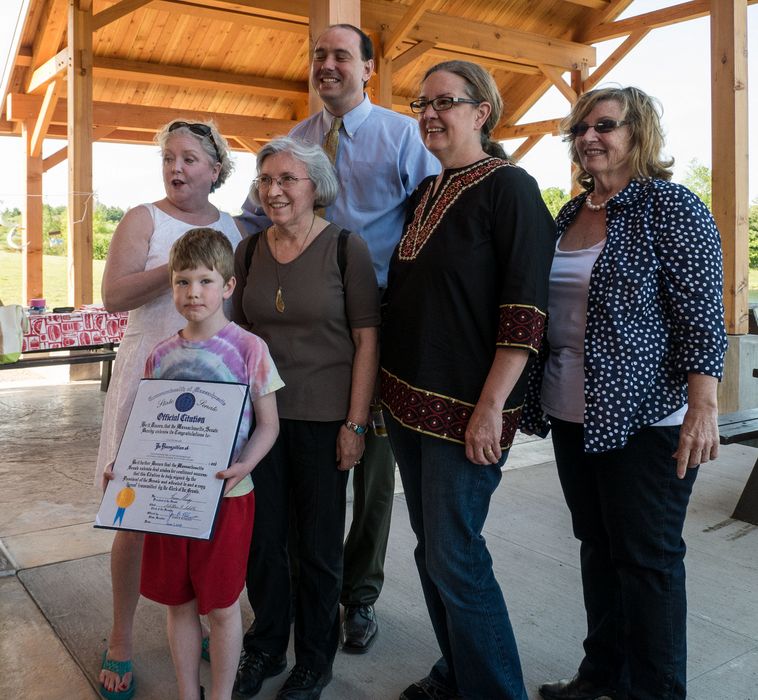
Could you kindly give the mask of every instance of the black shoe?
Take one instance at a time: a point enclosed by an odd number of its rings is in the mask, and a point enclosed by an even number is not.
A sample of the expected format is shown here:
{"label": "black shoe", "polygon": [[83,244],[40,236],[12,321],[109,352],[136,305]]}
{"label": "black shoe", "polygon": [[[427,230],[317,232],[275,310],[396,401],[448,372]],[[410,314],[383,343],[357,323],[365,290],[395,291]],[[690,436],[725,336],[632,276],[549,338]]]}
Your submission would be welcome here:
{"label": "black shoe", "polygon": [[458,694],[451,691],[447,688],[435,682],[427,676],[419,681],[412,684],[401,693],[399,700],[455,700],[459,698]]}
{"label": "black shoe", "polygon": [[243,653],[233,689],[239,694],[246,697],[253,697],[260,691],[263,682],[266,678],[278,675],[286,669],[287,663],[285,654],[275,656],[264,652],[254,650],[249,653]]}
{"label": "black shoe", "polygon": [[572,678],[541,685],[538,690],[544,700],[615,700],[615,690],[606,686],[600,685],[590,680],[581,678],[578,673]]}
{"label": "black shoe", "polygon": [[321,695],[322,689],[332,680],[332,673],[331,668],[322,673],[313,671],[300,664],[296,664],[290,673],[288,678],[276,696],[276,700],[317,700]]}
{"label": "black shoe", "polygon": [[374,609],[372,605],[363,605],[359,606],[346,606],[344,615],[343,628],[343,651],[357,654],[366,653],[375,639],[378,632],[378,626]]}

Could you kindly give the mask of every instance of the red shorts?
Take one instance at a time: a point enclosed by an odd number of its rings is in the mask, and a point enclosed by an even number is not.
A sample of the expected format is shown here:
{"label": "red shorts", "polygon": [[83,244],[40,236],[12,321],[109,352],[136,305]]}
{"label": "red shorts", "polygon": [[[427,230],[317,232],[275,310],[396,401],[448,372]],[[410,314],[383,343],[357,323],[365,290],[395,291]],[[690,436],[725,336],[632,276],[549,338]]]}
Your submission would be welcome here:
{"label": "red shorts", "polygon": [[210,610],[227,608],[237,600],[244,587],[254,519],[255,500],[254,491],[242,496],[222,499],[214,534],[212,540],[200,540],[181,537],[150,534],[145,535],[142,562],[140,592],[146,598],[168,606],[183,605],[196,598],[198,614],[207,614]]}

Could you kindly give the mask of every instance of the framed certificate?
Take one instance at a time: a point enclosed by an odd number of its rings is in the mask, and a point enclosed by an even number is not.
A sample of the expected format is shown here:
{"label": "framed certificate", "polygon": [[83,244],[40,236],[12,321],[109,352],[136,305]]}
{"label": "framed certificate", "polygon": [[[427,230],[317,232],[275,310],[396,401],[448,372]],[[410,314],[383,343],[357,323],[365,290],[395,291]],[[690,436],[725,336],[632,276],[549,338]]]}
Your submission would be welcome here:
{"label": "framed certificate", "polygon": [[249,389],[246,384],[156,379],[142,379],[139,386],[113,468],[115,478],[108,482],[95,522],[95,528],[122,529],[210,540],[226,481],[216,477],[217,472],[227,468],[231,461]]}

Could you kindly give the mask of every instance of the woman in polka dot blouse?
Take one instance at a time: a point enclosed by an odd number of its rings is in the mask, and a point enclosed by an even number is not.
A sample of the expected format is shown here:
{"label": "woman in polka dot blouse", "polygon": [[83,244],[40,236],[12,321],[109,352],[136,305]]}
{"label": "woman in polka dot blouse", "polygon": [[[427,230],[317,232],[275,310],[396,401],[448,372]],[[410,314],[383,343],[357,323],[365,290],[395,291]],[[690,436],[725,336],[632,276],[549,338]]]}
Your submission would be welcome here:
{"label": "woman in polka dot blouse", "polygon": [[635,87],[600,89],[583,94],[562,124],[583,193],[565,205],[557,219],[559,235],[551,271],[547,339],[533,369],[521,429],[544,435],[551,428],[560,482],[572,516],[574,534],[581,543],[581,566],[588,631],[584,644],[585,655],[574,678],[540,686],[540,695],[547,700],[622,697],[637,700],[677,699],[686,697],[686,604],[683,529],[686,510],[699,465],[717,456],[718,440],[716,391],[726,348],[722,300],[722,265],[719,235],[709,211],[691,191],[670,182],[672,161],[662,158],[663,139],[657,102]]}

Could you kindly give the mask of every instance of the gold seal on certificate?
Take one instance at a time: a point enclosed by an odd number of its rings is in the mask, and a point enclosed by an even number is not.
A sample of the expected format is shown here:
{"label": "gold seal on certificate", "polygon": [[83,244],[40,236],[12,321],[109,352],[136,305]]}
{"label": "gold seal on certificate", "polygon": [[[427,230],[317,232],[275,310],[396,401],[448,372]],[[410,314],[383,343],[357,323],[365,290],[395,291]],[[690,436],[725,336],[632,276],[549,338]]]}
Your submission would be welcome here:
{"label": "gold seal on certificate", "polygon": [[114,479],[108,482],[95,522],[95,527],[131,530],[204,539],[211,539],[216,515],[223,493],[224,481],[216,477],[216,473],[227,468],[231,461],[248,392],[246,384],[154,379],[143,379],[140,384],[113,467]]}

